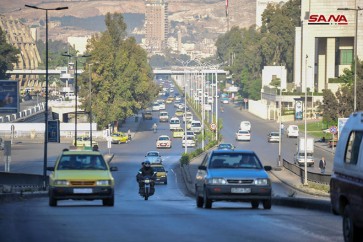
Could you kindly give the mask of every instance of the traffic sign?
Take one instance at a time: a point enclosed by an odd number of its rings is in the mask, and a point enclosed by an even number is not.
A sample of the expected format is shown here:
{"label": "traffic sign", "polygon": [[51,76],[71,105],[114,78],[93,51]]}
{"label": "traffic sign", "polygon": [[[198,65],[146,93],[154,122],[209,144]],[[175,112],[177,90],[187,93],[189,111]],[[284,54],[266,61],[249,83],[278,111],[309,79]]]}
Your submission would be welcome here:
{"label": "traffic sign", "polygon": [[336,126],[331,126],[329,129],[330,133],[335,134],[336,134],[338,129],[337,128]]}
{"label": "traffic sign", "polygon": [[211,123],[210,126],[211,131],[212,130],[216,130],[216,124],[215,123]]}

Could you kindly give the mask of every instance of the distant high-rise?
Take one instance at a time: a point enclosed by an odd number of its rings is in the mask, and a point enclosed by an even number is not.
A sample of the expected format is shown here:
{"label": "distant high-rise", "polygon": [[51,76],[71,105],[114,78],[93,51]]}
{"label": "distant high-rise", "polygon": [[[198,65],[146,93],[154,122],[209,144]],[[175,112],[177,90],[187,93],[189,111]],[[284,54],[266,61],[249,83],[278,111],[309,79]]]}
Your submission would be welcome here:
{"label": "distant high-rise", "polygon": [[166,46],[168,34],[168,3],[164,0],[145,0],[146,8],[145,18],[146,38],[146,46],[149,52],[156,53],[154,52],[159,52],[165,48]]}

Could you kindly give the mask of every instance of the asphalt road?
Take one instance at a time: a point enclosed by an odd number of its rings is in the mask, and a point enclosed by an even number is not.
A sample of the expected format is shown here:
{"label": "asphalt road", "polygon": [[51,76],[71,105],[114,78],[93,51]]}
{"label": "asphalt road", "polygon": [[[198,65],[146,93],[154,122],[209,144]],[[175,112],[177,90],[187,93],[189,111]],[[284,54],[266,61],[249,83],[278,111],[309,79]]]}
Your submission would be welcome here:
{"label": "asphalt road", "polygon": [[[232,143],[237,147],[255,150],[259,156],[263,161],[265,165],[269,165],[276,166],[278,161],[279,147],[278,143],[267,143],[267,134],[272,131],[279,131],[279,125],[276,121],[264,120],[257,117],[244,110],[240,111],[233,103],[223,105],[225,111],[219,115],[223,120],[223,127],[222,134],[224,138],[224,142]],[[318,165],[321,157],[324,156],[327,162],[326,173],[329,174],[332,172],[333,164],[333,153],[315,146],[314,155],[315,159],[315,163],[314,167],[308,167],[308,171],[320,173],[320,170]],[[281,152],[281,157],[292,163],[294,155],[297,149],[297,138],[287,138],[286,135],[282,135]],[[235,133],[238,130],[240,122],[244,120],[247,120],[251,122],[251,141],[249,142],[235,141]],[[302,133],[300,130],[300,136]]]}
{"label": "asphalt road", "polygon": [[[112,145],[110,152],[115,154],[112,164],[118,167],[118,172],[113,173],[116,181],[115,200],[115,207],[103,207],[101,201],[59,201],[59,207],[49,207],[47,197],[42,197],[1,204],[0,211],[0,241],[6,242],[27,241],[155,241],[165,242],[175,240],[188,242],[195,241],[308,241],[342,241],[341,218],[328,213],[314,210],[298,209],[279,206],[273,206],[271,210],[252,209],[248,203],[215,202],[211,210],[196,208],[195,199],[187,193],[180,175],[179,158],[183,150],[180,139],[173,139],[173,148],[169,150],[161,150],[165,166],[168,171],[168,185],[157,185],[155,195],[145,202],[138,194],[138,187],[135,177],[146,152],[155,149],[155,141],[159,134],[171,134],[167,124],[159,124],[158,134],[153,133],[151,127],[155,120],[140,121],[140,130],[129,144]],[[29,146],[25,144],[18,144],[14,148],[14,160],[19,153],[30,159],[23,162],[14,162],[11,169],[18,171],[29,169],[35,171],[42,171],[42,152],[41,145]],[[251,143],[237,143],[238,148],[258,148],[257,153],[266,164],[275,162],[274,154],[277,145],[264,143],[266,138],[257,136],[258,125],[264,125],[261,121],[252,119],[253,137]],[[228,116],[223,117],[225,124],[226,140],[234,132],[233,125],[239,118],[232,113]],[[50,144],[49,149],[49,160],[50,166],[60,150],[68,144]],[[103,151],[107,153],[106,142],[101,142],[100,146]],[[168,111],[174,109],[168,104]],[[23,152],[15,152],[21,148]]]}

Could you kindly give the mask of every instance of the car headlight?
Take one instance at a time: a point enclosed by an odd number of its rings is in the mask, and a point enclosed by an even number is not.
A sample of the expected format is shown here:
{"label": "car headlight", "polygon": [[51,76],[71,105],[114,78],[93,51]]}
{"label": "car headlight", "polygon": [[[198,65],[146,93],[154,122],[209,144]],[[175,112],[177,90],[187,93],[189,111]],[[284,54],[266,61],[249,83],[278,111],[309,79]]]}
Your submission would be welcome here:
{"label": "car headlight", "polygon": [[62,186],[69,186],[70,184],[71,183],[67,180],[55,180],[54,183],[55,185]]}
{"label": "car headlight", "polygon": [[105,186],[110,185],[110,181],[108,180],[100,180],[96,182],[96,185],[99,186]]}
{"label": "car headlight", "polygon": [[207,184],[218,185],[227,184],[227,181],[223,178],[211,178],[207,180]]}
{"label": "car headlight", "polygon": [[268,185],[269,183],[269,179],[264,178],[262,179],[256,179],[254,182],[255,185]]}

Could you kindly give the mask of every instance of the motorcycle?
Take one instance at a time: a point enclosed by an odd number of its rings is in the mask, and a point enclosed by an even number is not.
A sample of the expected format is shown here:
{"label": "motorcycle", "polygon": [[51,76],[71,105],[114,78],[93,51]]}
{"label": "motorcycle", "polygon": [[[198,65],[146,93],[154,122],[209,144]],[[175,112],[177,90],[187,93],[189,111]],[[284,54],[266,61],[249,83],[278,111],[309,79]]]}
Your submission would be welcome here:
{"label": "motorcycle", "polygon": [[[145,200],[149,200],[147,199],[154,194],[155,190],[154,186],[155,184],[154,179],[153,181],[152,177],[146,176],[140,179],[139,180],[139,192],[140,196],[144,197]],[[153,177],[155,174],[154,172],[154,174]],[[140,172],[139,174],[141,174]]]}

